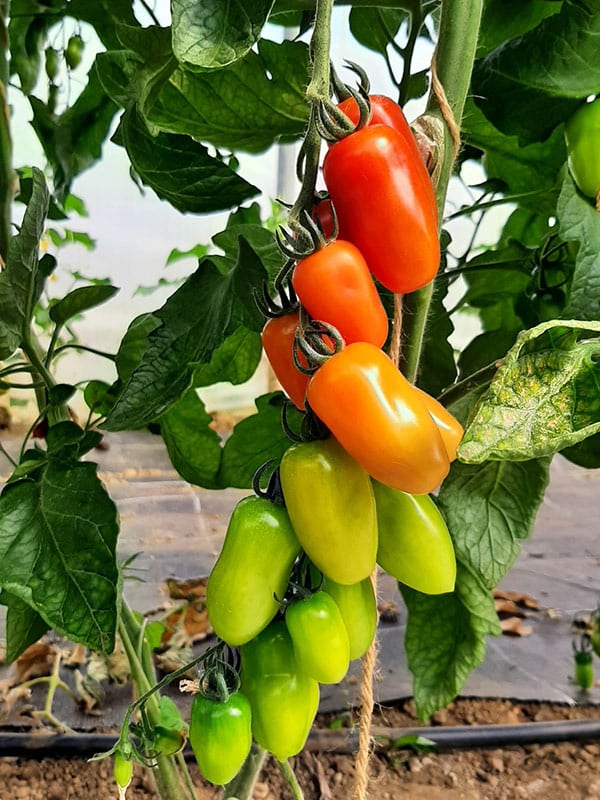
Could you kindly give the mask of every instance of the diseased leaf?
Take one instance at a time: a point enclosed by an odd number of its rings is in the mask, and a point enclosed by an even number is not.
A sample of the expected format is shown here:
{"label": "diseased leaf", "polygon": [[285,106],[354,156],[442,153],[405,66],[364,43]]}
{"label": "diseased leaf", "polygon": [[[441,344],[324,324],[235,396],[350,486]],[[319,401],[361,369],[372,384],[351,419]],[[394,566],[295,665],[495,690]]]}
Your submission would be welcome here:
{"label": "diseased leaf", "polygon": [[520,334],[514,346],[509,352],[486,393],[481,398],[458,450],[459,459],[468,463],[477,464],[489,459],[521,461],[553,454],[600,431],[600,367],[597,357],[600,352],[600,322],[565,321],[543,323]]}
{"label": "diseased leaf", "polygon": [[0,360],[10,357],[20,344],[25,327],[29,325],[35,304],[40,297],[43,287],[43,277],[40,273],[38,259],[39,243],[44,229],[45,219],[49,203],[49,195],[45,180],[41,171],[35,167],[32,173],[33,184],[30,202],[27,206],[19,232],[10,240],[6,262],[6,268],[0,272]]}
{"label": "diseased leaf", "polygon": [[143,183],[153,189],[159,198],[167,201],[176,209],[185,213],[207,213],[226,209],[242,203],[259,192],[257,188],[241,177],[222,160],[210,156],[206,148],[188,136],[165,133],[151,135],[135,106],[124,113],[119,130],[120,138],[127,152],[133,168]]}
{"label": "diseased leaf", "polygon": [[490,462],[480,465],[454,463],[448,476],[442,485],[437,500],[451,534],[457,558],[469,567],[487,589],[493,589],[511,567],[520,551],[520,540],[528,538],[531,534],[536,515],[548,483],[549,458],[520,462]]}
{"label": "diseased leaf", "polygon": [[212,419],[210,415],[206,413],[204,404],[200,399],[194,389],[190,390],[160,418],[161,434],[165,442],[169,456],[174,467],[183,478],[190,483],[208,488],[221,488],[217,479],[219,471],[222,450],[220,436],[210,426]]}
{"label": "diseased leaf", "polygon": [[95,650],[110,652],[114,646],[117,612],[118,567],[116,561],[117,511],[96,474],[97,465],[77,462],[78,450],[76,441],[70,448],[63,436],[59,436],[58,441],[48,440],[48,459],[39,469],[25,478],[8,484],[0,496],[0,585],[36,611],[56,631]]}
{"label": "diseased leaf", "polygon": [[578,0],[578,2],[563,2],[559,12],[541,21],[539,25],[522,36],[504,43],[482,60],[475,63],[471,90],[478,104],[494,125],[506,134],[518,136],[521,143],[542,141],[575,110],[581,99],[600,92],[600,49],[597,44],[600,33],[600,8],[595,0]]}
{"label": "diseased leaf", "polygon": [[171,0],[173,52],[180,63],[187,69],[194,71],[221,69],[241,59],[259,39],[261,31],[270,13],[275,0],[255,0],[251,3],[240,0],[205,0],[201,3],[191,0]]}
{"label": "diseased leaf", "polygon": [[590,203],[578,193],[571,177],[567,174],[564,181],[557,206],[557,216],[559,221],[560,235],[563,240],[575,242],[579,245],[575,262],[575,268],[570,288],[568,302],[563,314],[565,318],[600,321],[600,215]]}
{"label": "diseased leaf", "polygon": [[499,627],[492,596],[468,569],[458,563],[456,590],[452,594],[426,595],[400,584],[400,589],[408,610],[408,618],[405,640],[407,663],[413,675],[413,692],[419,718],[424,721],[435,711],[449,704],[460,691],[470,672],[483,661],[485,653],[485,640],[487,635],[498,635]]}

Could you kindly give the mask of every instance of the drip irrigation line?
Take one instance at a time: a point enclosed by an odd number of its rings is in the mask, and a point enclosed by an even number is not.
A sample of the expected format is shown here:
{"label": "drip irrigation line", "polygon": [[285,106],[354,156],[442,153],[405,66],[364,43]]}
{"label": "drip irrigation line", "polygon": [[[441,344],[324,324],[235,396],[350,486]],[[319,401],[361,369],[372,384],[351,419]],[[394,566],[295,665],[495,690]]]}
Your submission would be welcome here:
{"label": "drip irrigation line", "polygon": [[[397,728],[374,727],[371,732],[377,746],[385,749],[390,747],[395,740],[408,736],[419,736],[431,740],[440,749],[471,749],[600,739],[600,718],[591,720],[576,720],[524,723],[513,725],[482,725],[468,726]],[[34,759],[79,757],[84,758],[110,750],[117,740],[117,734],[41,734],[37,732],[33,734],[23,733],[0,733],[0,757],[17,757]],[[317,730],[310,733],[305,749],[315,752],[319,751],[331,753],[348,754],[355,753],[358,745],[358,730]],[[185,757],[194,757],[189,746],[185,752]]]}

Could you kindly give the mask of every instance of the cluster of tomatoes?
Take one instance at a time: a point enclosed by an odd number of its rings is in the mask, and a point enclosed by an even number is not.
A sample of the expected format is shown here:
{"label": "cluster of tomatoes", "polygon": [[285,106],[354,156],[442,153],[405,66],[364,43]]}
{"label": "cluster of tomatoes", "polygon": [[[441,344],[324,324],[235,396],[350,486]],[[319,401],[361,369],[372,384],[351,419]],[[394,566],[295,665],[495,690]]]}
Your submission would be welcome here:
{"label": "cluster of tomatoes", "polygon": [[[302,750],[317,710],[320,684],[338,683],[346,675],[350,661],[363,655],[372,643],[377,623],[376,601],[370,577],[378,564],[397,580],[428,594],[452,592],[456,574],[454,551],[445,522],[428,493],[436,489],[447,474],[463,431],[457,421],[433,398],[409,383],[382,349],[388,338],[388,319],[373,278],[395,293],[414,291],[432,280],[438,268],[437,210],[431,181],[400,108],[387,98],[370,97],[371,120],[331,145],[322,170],[330,197],[312,211],[318,222],[295,234],[312,245],[292,262],[292,297],[299,299],[301,309],[285,308],[264,326],[263,346],[277,376],[294,405],[325,425],[326,437],[292,443],[272,477],[270,490],[242,500],[233,511],[221,553],[207,583],[207,606],[210,622],[217,636],[240,653],[239,683],[220,697],[195,696],[189,735],[202,773],[215,784],[228,782],[240,768],[253,739],[282,761]],[[350,97],[340,108],[353,121],[359,116],[358,103]],[[332,209],[340,227],[337,237],[327,217]]]}

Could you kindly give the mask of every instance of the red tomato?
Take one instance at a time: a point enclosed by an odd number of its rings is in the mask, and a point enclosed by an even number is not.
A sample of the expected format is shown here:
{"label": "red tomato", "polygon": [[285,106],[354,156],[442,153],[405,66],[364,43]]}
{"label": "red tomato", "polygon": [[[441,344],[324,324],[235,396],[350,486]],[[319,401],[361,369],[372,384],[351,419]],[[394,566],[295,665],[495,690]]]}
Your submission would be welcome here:
{"label": "red tomato", "polygon": [[324,178],[339,221],[340,235],[355,244],[364,256],[372,273],[387,288],[396,293],[411,292],[429,283],[437,273],[440,255],[437,231],[437,214],[433,213],[430,193],[423,181],[424,164],[397,131],[384,125],[371,125],[350,134],[333,145],[326,155],[323,167]]}
{"label": "red tomato", "polygon": [[327,240],[331,239],[333,236],[335,228],[333,210],[330,198],[325,198],[318,201],[314,206],[312,216],[319,224],[325,238]]}
{"label": "red tomato", "polygon": [[309,376],[304,374],[297,369],[293,360],[293,346],[295,334],[299,323],[299,312],[295,311],[285,315],[267,320],[262,332],[262,342],[263,348],[275,375],[284,390],[298,409],[304,410],[304,402]]}
{"label": "red tomato", "polygon": [[330,430],[342,446],[370,475],[386,485],[413,494],[426,494],[437,488],[449,471],[449,460],[444,443],[437,426],[419,395],[384,352],[370,343],[356,343],[348,346],[328,360],[313,376],[308,384],[307,399],[312,409]]}
{"label": "red tomato", "polygon": [[298,263],[292,277],[293,287],[302,305],[313,319],[330,324],[337,329],[346,343],[365,341],[382,348],[388,333],[388,321],[386,313],[372,279],[366,262],[357,248],[348,241],[334,240]]}

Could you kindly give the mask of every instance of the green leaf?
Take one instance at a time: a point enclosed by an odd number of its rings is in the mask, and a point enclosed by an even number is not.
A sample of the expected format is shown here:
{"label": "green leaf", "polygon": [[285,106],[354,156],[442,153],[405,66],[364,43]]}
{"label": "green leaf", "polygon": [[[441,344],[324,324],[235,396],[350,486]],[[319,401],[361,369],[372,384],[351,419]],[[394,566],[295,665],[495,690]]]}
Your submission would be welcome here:
{"label": "green leaf", "polygon": [[141,109],[148,122],[164,132],[185,134],[218,147],[253,152],[263,151],[280,138],[295,139],[303,133],[308,119],[305,91],[309,73],[308,50],[304,43],[285,41],[279,44],[264,39],[259,42],[257,54],[252,51],[242,60],[229,68],[211,73],[194,73],[176,69]]}
{"label": "green leaf", "polygon": [[596,469],[600,467],[600,433],[591,436],[579,443],[561,451],[563,456],[576,465],[589,469]]}
{"label": "green leaf", "polygon": [[520,462],[490,462],[477,466],[455,462],[441,488],[437,499],[451,534],[457,559],[468,566],[486,588],[493,589],[511,567],[520,551],[519,540],[528,538],[531,534],[536,515],[549,480],[549,458]]}
{"label": "green leaf", "polygon": [[0,593],[0,603],[7,606],[6,627],[6,645],[5,662],[11,664],[31,645],[36,642],[49,631],[49,626],[41,616],[29,605],[16,596],[4,590]]}
{"label": "green leaf", "polygon": [[29,99],[33,112],[32,125],[41,143],[54,173],[54,187],[58,200],[62,202],[68,193],[72,180],[101,157],[102,147],[107,137],[117,106],[105,93],[94,70],[88,74],[88,82],[73,105],[58,117],[51,113],[43,102],[31,94]]}
{"label": "green leaf", "polygon": [[220,488],[218,477],[222,451],[220,437],[210,426],[213,417],[206,413],[204,405],[194,389],[190,389],[160,419],[161,434],[165,442],[171,462],[179,474],[189,483],[207,488]]}
{"label": "green leaf", "polygon": [[350,30],[357,41],[364,46],[379,53],[385,54],[388,45],[398,32],[401,24],[408,17],[408,13],[405,9],[365,8],[351,8],[349,19]]}
{"label": "green leaf", "polygon": [[123,391],[103,426],[108,430],[119,430],[142,427],[167,411],[190,386],[195,369],[209,363],[215,350],[240,327],[260,332],[264,321],[254,302],[253,291],[258,289],[266,278],[265,270],[256,254],[248,243],[239,237],[237,259],[232,263],[232,258],[215,256],[203,260],[199,267],[152,317],[160,322],[148,335],[147,346],[138,365],[125,384]]}
{"label": "green leaf", "polygon": [[[281,421],[282,408],[286,398],[280,391],[256,398],[257,413],[241,421],[234,427],[232,435],[225,442],[219,479],[222,486],[230,486],[240,488],[251,488],[253,475],[261,465],[272,459],[279,460],[291,443],[282,430]],[[300,415],[294,411],[289,414]]]}
{"label": "green leaf", "polygon": [[97,476],[95,463],[78,463],[62,445],[56,453],[49,444],[48,461],[29,479],[7,484],[0,496],[0,586],[32,607],[56,631],[93,649],[108,653],[113,650],[117,617],[117,593],[118,571],[115,554],[118,529],[116,509]]}
{"label": "green leaf", "polygon": [[485,640],[487,635],[496,635],[500,632],[492,596],[469,570],[459,563],[455,590],[453,594],[433,595],[424,595],[404,585],[399,586],[408,610],[408,619],[405,640],[407,663],[414,677],[413,692],[419,718],[424,721],[437,709],[444,707],[457,696],[471,671],[483,661],[485,653]]}
{"label": "green leaf", "polygon": [[487,331],[475,337],[462,351],[459,356],[459,379],[464,379],[480,369],[503,357],[514,343],[517,335],[516,331],[501,329],[491,331]]}
{"label": "green leaf", "polygon": [[196,369],[194,373],[193,385],[197,387],[206,386],[225,381],[238,385],[249,379],[257,369],[262,353],[262,346],[260,333],[240,327],[219,346],[214,352],[209,363]]}
{"label": "green leaf", "polygon": [[21,343],[23,334],[30,322],[34,306],[41,294],[44,282],[40,278],[38,267],[39,242],[43,232],[49,201],[49,194],[43,174],[39,169],[35,168],[32,173],[33,184],[30,202],[27,206],[20,230],[10,241],[5,269],[0,272],[0,360],[9,357]]}
{"label": "green leaf", "polygon": [[76,288],[61,299],[51,307],[49,313],[50,319],[58,325],[62,326],[70,319],[105,302],[112,297],[119,291],[116,287],[109,285],[93,285]]}
{"label": "green leaf", "polygon": [[567,318],[600,321],[600,215],[590,203],[578,193],[571,177],[567,174],[564,181],[557,206],[557,215],[559,222],[560,235],[563,240],[575,242],[579,245],[576,257],[575,268],[570,288],[568,303],[563,315]]}
{"label": "green leaf", "polygon": [[146,313],[135,318],[130,324],[120,344],[116,357],[117,372],[121,381],[125,382],[138,366],[147,347],[149,334],[161,325],[161,321],[150,313]]}
{"label": "green leaf", "polygon": [[521,333],[499,369],[489,388],[479,403],[458,450],[459,458],[465,462],[478,464],[487,459],[521,461],[553,454],[600,431],[600,366],[597,359],[600,349],[600,322],[582,322],[565,320],[545,323]]}
{"label": "green leaf", "polygon": [[255,0],[251,3],[240,0],[205,0],[201,3],[190,0],[171,0],[173,52],[183,67],[193,71],[220,69],[236,62],[246,54],[259,38],[262,29],[274,4],[274,0]]}
{"label": "green leaf", "polygon": [[10,19],[7,38],[10,42],[10,69],[11,75],[16,73],[19,77],[23,94],[27,95],[32,92],[37,82],[42,62],[42,56],[47,32],[52,25],[60,22],[65,10],[65,0],[49,0],[45,2],[38,2],[34,0],[12,0],[10,7]]}
{"label": "green leaf", "polygon": [[562,129],[556,129],[544,143],[537,142],[523,147],[516,136],[505,135],[490,122],[472,100],[467,100],[463,120],[464,138],[467,143],[483,151],[484,155],[483,163],[488,177],[501,180],[506,186],[507,193],[514,195],[521,195],[518,200],[519,204],[532,209],[537,213],[545,212],[549,215],[554,213],[554,207],[560,186],[559,175],[566,159],[566,149]]}
{"label": "green leaf", "polygon": [[87,383],[84,392],[84,401],[92,411],[103,416],[107,416],[115,402],[118,391],[118,387],[99,380],[92,380]]}
{"label": "green leaf", "polygon": [[518,38],[505,43],[482,60],[475,63],[471,91],[485,114],[497,128],[507,134],[519,136],[521,143],[543,140],[574,111],[581,99],[600,92],[600,49],[597,44],[600,33],[600,11],[596,0],[578,0],[578,2],[564,2],[558,13],[542,21],[537,27]]}
{"label": "green leaf", "polygon": [[183,251],[178,248],[173,248],[170,252],[167,258],[166,265],[167,266],[178,261],[189,257],[193,257],[199,260],[209,253],[209,246],[197,244],[188,250]]}
{"label": "green leaf", "polygon": [[159,198],[166,200],[176,209],[185,213],[205,213],[226,209],[242,203],[259,192],[257,188],[242,178],[221,160],[210,156],[206,148],[188,136],[160,132],[155,136],[151,135],[135,107],[124,112],[119,131],[133,168],[143,183],[153,189]]}
{"label": "green leaf", "polygon": [[557,13],[561,7],[560,2],[550,2],[546,0],[485,0],[477,47],[477,56],[481,58],[508,40],[517,38],[535,27],[544,19]]}

